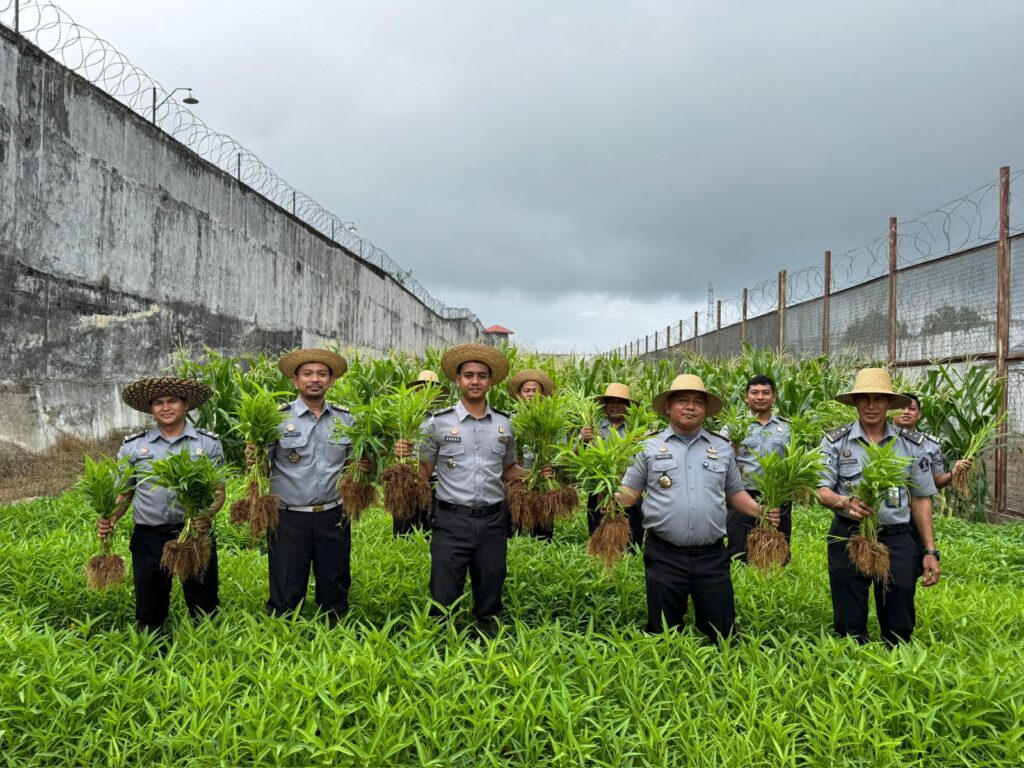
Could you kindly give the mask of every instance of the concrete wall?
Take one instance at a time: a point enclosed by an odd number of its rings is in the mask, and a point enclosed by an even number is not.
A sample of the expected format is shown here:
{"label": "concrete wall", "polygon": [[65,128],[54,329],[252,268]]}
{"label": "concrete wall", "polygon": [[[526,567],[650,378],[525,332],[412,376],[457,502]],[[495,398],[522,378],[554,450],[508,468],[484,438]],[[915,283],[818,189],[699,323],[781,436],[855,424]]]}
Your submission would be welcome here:
{"label": "concrete wall", "polygon": [[38,450],[64,431],[97,436],[138,423],[138,415],[122,406],[117,393],[124,382],[165,368],[179,343],[195,350],[206,344],[228,354],[257,350],[275,351],[330,341],[371,351],[411,350],[481,339],[482,328],[476,320],[443,321],[387,275],[331,241],[202,159],[106,94],[0,26],[0,438]]}

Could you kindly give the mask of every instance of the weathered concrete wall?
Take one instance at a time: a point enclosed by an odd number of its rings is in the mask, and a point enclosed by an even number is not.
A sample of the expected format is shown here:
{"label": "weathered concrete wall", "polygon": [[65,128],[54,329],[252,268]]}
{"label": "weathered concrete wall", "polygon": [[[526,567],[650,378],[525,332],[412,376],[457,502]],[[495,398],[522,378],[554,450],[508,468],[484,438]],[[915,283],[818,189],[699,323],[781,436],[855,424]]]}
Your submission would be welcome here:
{"label": "weathered concrete wall", "polygon": [[204,344],[228,354],[257,350],[273,351],[331,341],[372,351],[411,350],[482,339],[479,322],[442,320],[385,273],[364,262],[202,159],[106,94],[0,26],[0,439],[40,449],[64,430],[97,436],[138,423],[138,415],[122,406],[117,393],[124,382],[165,368],[179,343],[195,350]]}

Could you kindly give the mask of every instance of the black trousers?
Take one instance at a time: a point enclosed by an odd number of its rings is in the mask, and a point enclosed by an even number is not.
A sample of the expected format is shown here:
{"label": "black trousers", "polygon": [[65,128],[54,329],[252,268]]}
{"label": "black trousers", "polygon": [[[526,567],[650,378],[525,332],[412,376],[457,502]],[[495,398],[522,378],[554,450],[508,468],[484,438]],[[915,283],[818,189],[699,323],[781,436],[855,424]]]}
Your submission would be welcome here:
{"label": "black trousers", "polygon": [[431,507],[427,509],[419,511],[415,516],[405,520],[399,520],[393,517],[393,533],[394,537],[408,535],[417,530],[430,531],[432,526],[432,513],[433,501],[436,497],[436,491],[432,486],[432,498]]}
{"label": "black trousers", "polygon": [[[727,531],[728,551],[731,558],[737,558],[742,562],[747,562],[747,538],[756,523],[756,519],[743,514],[729,507],[727,511],[726,527]],[[780,524],[779,529],[784,535],[788,543],[791,539],[792,525],[792,502],[786,502],[780,506]],[[755,500],[760,498],[760,492],[752,490],[747,491]]]}
{"label": "black trousers", "polygon": [[[630,544],[642,549],[645,533],[643,523],[642,500],[625,510],[629,519],[631,534]],[[587,500],[587,513],[588,535],[592,535],[600,524],[602,516],[598,496],[589,496]]]}
{"label": "black trousers", "polygon": [[[154,631],[162,630],[168,617],[173,576],[159,565],[165,543],[178,538],[183,528],[182,524],[155,526],[149,526],[136,524],[130,540],[130,546],[136,602],[136,622],[139,628]],[[191,617],[213,616],[219,609],[218,576],[218,561],[216,540],[211,534],[212,544],[211,561],[202,577],[186,579],[182,583],[184,598]]]}
{"label": "black trousers", "polygon": [[910,640],[916,621],[914,601],[919,560],[909,525],[890,526],[880,530],[879,540],[888,547],[890,557],[891,581],[887,584],[872,580],[860,573],[850,561],[846,547],[847,538],[858,530],[858,523],[836,516],[830,528],[828,546],[829,581],[833,607],[834,630],[838,635],[855,637],[860,643],[868,643],[868,593],[873,586],[876,611],[879,621],[882,639],[888,646]]}
{"label": "black trousers", "polygon": [[431,540],[431,562],[430,593],[435,604],[430,611],[435,615],[440,615],[460,598],[464,591],[467,572],[470,578],[473,600],[473,614],[480,621],[497,615],[502,609],[502,590],[507,571],[507,544],[510,521],[507,507],[503,504],[495,511],[477,516],[445,509],[441,503],[435,503],[434,523]]}
{"label": "black trousers", "polygon": [[696,547],[681,547],[670,543],[652,533],[648,533],[644,550],[644,560],[648,613],[647,632],[660,633],[665,625],[671,628],[683,628],[689,599],[693,600],[696,627],[711,640],[732,636],[735,623],[734,593],[731,579],[729,555],[722,541],[711,545]]}
{"label": "black trousers", "polygon": [[351,556],[351,527],[340,506],[324,512],[298,512],[280,509],[277,531],[268,534],[269,598],[265,607],[270,615],[279,616],[297,610],[306,597],[311,567],[315,582],[315,602],[333,624],[348,608],[348,598],[351,582],[350,560]]}

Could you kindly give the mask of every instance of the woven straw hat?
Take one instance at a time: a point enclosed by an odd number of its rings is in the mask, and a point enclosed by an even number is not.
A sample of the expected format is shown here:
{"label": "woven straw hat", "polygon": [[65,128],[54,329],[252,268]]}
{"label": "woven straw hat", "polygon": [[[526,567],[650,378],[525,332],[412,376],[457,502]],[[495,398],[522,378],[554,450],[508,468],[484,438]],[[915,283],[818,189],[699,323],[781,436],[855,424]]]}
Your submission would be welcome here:
{"label": "woven straw hat", "polygon": [[706,417],[712,417],[722,409],[722,401],[715,395],[707,390],[702,379],[698,376],[690,374],[681,374],[674,379],[670,387],[653,398],[653,407],[656,412],[667,415],[667,407],[670,396],[676,392],[699,392],[706,395]]}
{"label": "woven straw hat", "polygon": [[615,398],[625,400],[631,403],[634,402],[630,393],[629,387],[620,383],[611,383],[606,386],[605,393],[594,398],[600,402],[604,402],[608,398]]}
{"label": "woven straw hat", "polygon": [[279,370],[288,377],[293,377],[302,365],[308,363],[320,363],[326,365],[331,371],[334,378],[342,376],[347,371],[347,362],[345,358],[330,350],[314,348],[305,348],[290,352],[282,356],[278,363]]}
{"label": "woven straw hat", "polygon": [[509,363],[505,355],[492,346],[476,343],[468,343],[451,348],[441,357],[441,368],[449,380],[455,381],[459,366],[467,362],[478,362],[487,365],[491,373],[491,382],[492,386],[500,383],[507,377],[509,369]]}
{"label": "woven straw hat", "polygon": [[524,369],[513,376],[508,383],[507,388],[510,396],[514,399],[519,399],[520,395],[519,391],[523,384],[529,381],[537,382],[541,388],[541,393],[545,396],[549,396],[554,392],[555,386],[554,381],[544,371],[537,369]]}
{"label": "woven straw hat", "polygon": [[837,395],[834,400],[848,406],[856,406],[855,399],[857,395],[866,394],[882,394],[890,396],[889,410],[903,409],[911,400],[904,395],[894,392],[889,372],[883,368],[866,368],[858,371],[851,391]]}
{"label": "woven straw hat", "polygon": [[416,379],[407,383],[407,386],[411,387],[418,385],[440,385],[440,378],[433,370],[422,370],[417,375]]}
{"label": "woven straw hat", "polygon": [[189,411],[202,406],[213,394],[212,389],[205,383],[196,379],[173,377],[148,377],[131,383],[122,391],[122,397],[125,403],[136,410],[147,414],[151,412],[151,404],[154,399],[165,396],[176,396],[187,402]]}

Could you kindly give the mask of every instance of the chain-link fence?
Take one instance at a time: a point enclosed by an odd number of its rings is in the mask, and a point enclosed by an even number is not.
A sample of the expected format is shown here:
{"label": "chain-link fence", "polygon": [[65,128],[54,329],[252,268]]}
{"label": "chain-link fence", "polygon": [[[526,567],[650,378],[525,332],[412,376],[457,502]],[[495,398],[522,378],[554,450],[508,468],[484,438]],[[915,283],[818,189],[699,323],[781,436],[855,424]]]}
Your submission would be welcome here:
{"label": "chain-link fence", "polygon": [[0,0],[0,23],[14,30],[39,49],[151,122],[201,157],[235,178],[345,249],[352,255],[388,274],[429,309],[444,319],[468,319],[478,322],[476,315],[466,308],[452,308],[433,298],[408,270],[404,270],[383,250],[353,231],[350,223],[326,209],[305,193],[291,186],[252,152],[228,135],[215,131],[184,105],[172,98],[174,94],[129,60],[111,44],[75,21],[57,5],[39,0]]}
{"label": "chain-link fence", "polygon": [[[937,209],[903,223],[891,219],[887,231],[864,246],[834,257],[827,252],[822,265],[780,274],[745,291],[741,298],[719,302],[715,312],[700,313],[695,335],[693,322],[680,324],[680,333],[666,345],[647,337],[623,346],[619,351],[657,358],[671,357],[676,351],[696,349],[706,356],[727,358],[740,353],[744,344],[783,351],[797,357],[847,353],[909,371],[920,371],[932,363],[958,365],[970,362],[991,363],[1006,380],[1009,429],[1024,433],[1024,216],[1020,206],[1014,208],[1010,192],[1014,183],[1024,183],[1021,171],[1011,175],[1004,167],[999,179]],[[1000,467],[993,477],[999,510],[1024,516],[1024,456],[1002,449]],[[1001,246],[1006,249],[1006,259],[1000,259]]]}

